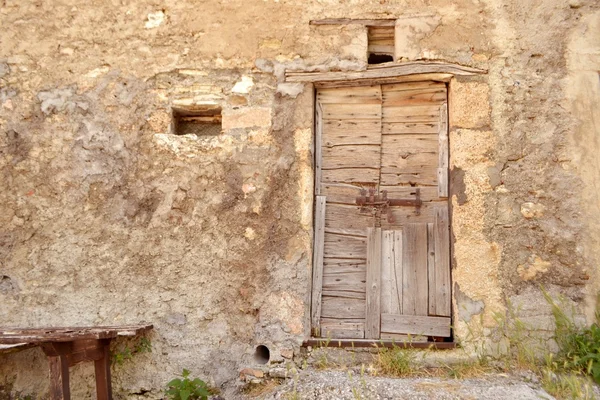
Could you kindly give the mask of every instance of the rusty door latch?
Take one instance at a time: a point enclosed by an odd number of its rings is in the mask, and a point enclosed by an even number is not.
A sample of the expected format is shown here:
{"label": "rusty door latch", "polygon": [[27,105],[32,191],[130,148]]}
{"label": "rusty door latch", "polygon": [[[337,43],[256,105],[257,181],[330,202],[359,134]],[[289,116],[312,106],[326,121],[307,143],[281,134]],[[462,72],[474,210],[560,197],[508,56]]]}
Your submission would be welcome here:
{"label": "rusty door latch", "polygon": [[368,193],[366,189],[360,189],[360,196],[356,197],[356,204],[361,207],[360,212],[368,212],[370,207],[373,214],[386,214],[388,222],[392,223],[396,221],[393,215],[389,210],[389,207],[396,206],[404,206],[415,207],[416,215],[420,215],[420,210],[422,203],[420,196],[420,188],[415,189],[415,199],[390,199],[387,197],[388,193],[386,190],[381,191],[381,194],[376,194],[375,188],[369,188]]}

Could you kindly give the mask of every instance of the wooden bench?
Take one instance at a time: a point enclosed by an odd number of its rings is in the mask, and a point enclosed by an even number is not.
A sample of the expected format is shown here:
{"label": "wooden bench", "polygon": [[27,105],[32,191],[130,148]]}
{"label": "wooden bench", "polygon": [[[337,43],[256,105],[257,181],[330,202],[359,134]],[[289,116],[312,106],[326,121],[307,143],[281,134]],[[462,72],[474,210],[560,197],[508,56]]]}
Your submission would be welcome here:
{"label": "wooden bench", "polygon": [[153,325],[132,325],[126,326],[71,327],[59,328],[0,328],[0,350],[17,350],[34,346],[40,346],[48,358],[50,370],[51,388],[51,400],[70,400],[69,375],[69,367],[84,361],[94,361],[95,367],[96,391],[98,400],[112,400],[112,395],[110,371],[110,341],[120,336],[137,336],[151,329]]}

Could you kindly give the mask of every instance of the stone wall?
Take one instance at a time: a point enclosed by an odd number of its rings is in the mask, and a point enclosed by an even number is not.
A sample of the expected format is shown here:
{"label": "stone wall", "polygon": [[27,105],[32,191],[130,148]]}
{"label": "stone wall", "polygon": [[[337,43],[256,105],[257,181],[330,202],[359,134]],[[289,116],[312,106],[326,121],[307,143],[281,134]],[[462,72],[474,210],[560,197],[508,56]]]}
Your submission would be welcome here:
{"label": "stone wall", "polygon": [[[283,82],[284,70],[358,70],[366,68],[367,30],[361,25],[313,26],[309,20],[327,18],[398,18],[396,52],[400,60],[435,59],[487,69],[487,75],[450,82],[450,119],[453,261],[456,339],[461,342],[476,326],[484,337],[492,338],[497,316],[505,314],[508,303],[515,303],[536,330],[552,331],[551,317],[539,289],[542,284],[551,294],[563,294],[591,323],[599,282],[600,206],[596,189],[600,172],[597,162],[600,52],[598,4],[591,0],[546,0],[374,1],[229,0],[225,2],[17,1],[0,2],[0,25],[3,29],[0,51],[0,204],[0,326],[20,326],[153,323],[152,350],[113,367],[116,398],[160,398],[165,383],[186,368],[216,386],[231,390],[241,369],[253,365],[254,346],[265,343],[272,351],[272,361],[279,361],[307,337],[311,262],[312,212],[312,87]],[[43,398],[48,389],[46,361],[38,348],[0,357],[0,399],[19,393]],[[175,136],[171,131],[171,107],[211,102],[222,106],[224,134],[214,137]],[[73,369],[73,398],[93,398],[92,367],[82,364]]]}

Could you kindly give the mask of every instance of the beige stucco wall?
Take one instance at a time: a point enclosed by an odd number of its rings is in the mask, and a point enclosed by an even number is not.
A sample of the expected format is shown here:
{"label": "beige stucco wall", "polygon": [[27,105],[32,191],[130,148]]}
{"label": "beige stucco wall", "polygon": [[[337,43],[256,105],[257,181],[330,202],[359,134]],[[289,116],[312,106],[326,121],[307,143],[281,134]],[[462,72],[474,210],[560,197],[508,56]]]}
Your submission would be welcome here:
{"label": "beige stucco wall", "polygon": [[[397,18],[396,57],[401,60],[436,59],[487,69],[486,75],[450,81],[450,122],[454,288],[456,340],[464,341],[476,330],[483,341],[494,342],[495,316],[504,314],[510,302],[532,326],[548,334],[553,324],[539,287],[568,297],[583,315],[593,316],[598,278],[597,128],[598,108],[598,3],[589,0],[492,1],[279,1],[177,2],[120,2],[63,0],[59,2],[5,1],[0,8],[0,152],[0,182],[0,326],[153,323],[152,350],[113,368],[116,398],[160,398],[164,384],[183,368],[228,391],[236,385],[239,370],[251,365],[255,345],[267,344],[278,362],[306,338],[311,268],[312,206],[312,86],[283,83],[284,70],[358,70],[366,68],[366,29],[361,26],[312,26],[309,20],[326,18]],[[0,399],[16,393],[42,396],[47,392],[46,364],[39,348],[0,357]],[[211,102],[222,106],[224,134],[210,139],[170,135],[171,106]],[[73,370],[73,398],[92,398],[91,366],[81,365]]]}

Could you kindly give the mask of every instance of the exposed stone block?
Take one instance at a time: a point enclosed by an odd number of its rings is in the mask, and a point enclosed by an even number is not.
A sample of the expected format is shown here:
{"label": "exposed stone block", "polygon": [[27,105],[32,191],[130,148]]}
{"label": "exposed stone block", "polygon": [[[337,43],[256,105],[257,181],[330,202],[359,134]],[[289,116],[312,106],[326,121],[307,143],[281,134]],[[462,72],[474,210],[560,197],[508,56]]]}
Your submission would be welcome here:
{"label": "exposed stone block", "polygon": [[521,213],[525,218],[529,219],[533,218],[537,218],[542,217],[546,207],[542,204],[529,202],[526,202],[521,205]]}
{"label": "exposed stone block", "polygon": [[265,127],[271,126],[271,108],[242,108],[244,109],[224,111],[223,114],[222,124],[223,130],[226,130],[238,128]]}
{"label": "exposed stone block", "polygon": [[292,358],[294,354],[293,349],[283,348],[280,351],[281,356],[284,358],[290,359]]}

